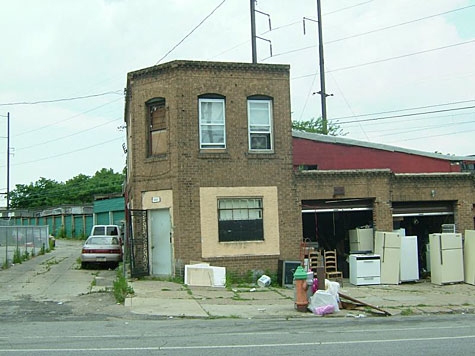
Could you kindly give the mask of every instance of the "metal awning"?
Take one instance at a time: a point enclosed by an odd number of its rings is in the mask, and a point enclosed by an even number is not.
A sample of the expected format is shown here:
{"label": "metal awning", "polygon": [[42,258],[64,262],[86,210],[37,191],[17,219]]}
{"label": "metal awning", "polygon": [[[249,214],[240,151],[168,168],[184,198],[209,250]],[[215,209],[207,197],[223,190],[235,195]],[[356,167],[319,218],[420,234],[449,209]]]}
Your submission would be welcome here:
{"label": "metal awning", "polygon": [[366,199],[335,199],[333,200],[312,200],[302,201],[302,213],[315,213],[336,212],[373,211],[373,201]]}
{"label": "metal awning", "polygon": [[393,212],[392,217],[426,216],[433,216],[450,215],[454,215],[454,201],[436,201],[432,202],[392,202]]}

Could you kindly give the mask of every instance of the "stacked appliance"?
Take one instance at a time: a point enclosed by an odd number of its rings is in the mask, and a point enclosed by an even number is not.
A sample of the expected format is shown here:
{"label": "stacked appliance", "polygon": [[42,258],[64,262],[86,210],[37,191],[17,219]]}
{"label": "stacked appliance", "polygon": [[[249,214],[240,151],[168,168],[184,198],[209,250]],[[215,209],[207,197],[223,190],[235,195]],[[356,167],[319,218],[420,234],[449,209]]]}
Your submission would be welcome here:
{"label": "stacked appliance", "polygon": [[373,233],[373,228],[357,228],[355,229],[349,230],[350,253],[354,253],[371,252],[373,251],[373,242],[374,238]]}
{"label": "stacked appliance", "polygon": [[418,251],[417,236],[405,236],[403,231],[389,232],[376,231],[375,236],[375,253],[381,256],[381,273],[380,280],[382,284],[398,284],[402,282],[415,281],[419,279]]}
{"label": "stacked appliance", "polygon": [[464,265],[462,241],[462,235],[459,233],[437,233],[429,235],[430,253],[431,279],[431,283],[440,285],[448,283],[455,283],[464,281]]}

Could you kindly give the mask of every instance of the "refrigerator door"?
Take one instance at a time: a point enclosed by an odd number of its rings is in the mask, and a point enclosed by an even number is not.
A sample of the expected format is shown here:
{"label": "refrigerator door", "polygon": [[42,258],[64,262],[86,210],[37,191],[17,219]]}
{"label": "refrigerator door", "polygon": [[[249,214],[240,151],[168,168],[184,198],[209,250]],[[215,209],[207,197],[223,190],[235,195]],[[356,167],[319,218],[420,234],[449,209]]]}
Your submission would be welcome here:
{"label": "refrigerator door", "polygon": [[463,260],[463,254],[462,249],[451,249],[449,250],[443,250],[442,255],[442,263],[443,267],[442,274],[442,283],[451,283],[460,282],[464,281]]}
{"label": "refrigerator door", "polygon": [[441,241],[441,249],[462,249],[462,241],[461,234],[455,233],[442,233],[441,235],[440,233]]}
{"label": "refrigerator door", "polygon": [[400,276],[400,281],[415,281],[419,279],[418,247],[417,236],[401,236],[401,245]]}
{"label": "refrigerator door", "polygon": [[475,285],[475,230],[465,230],[464,249],[464,265],[465,279],[465,283]]}
{"label": "refrigerator door", "polygon": [[399,284],[400,278],[400,257],[401,253],[400,249],[401,243],[401,238],[399,234],[395,233],[384,232],[380,239],[382,253],[381,255],[381,279],[380,277],[381,284]]}

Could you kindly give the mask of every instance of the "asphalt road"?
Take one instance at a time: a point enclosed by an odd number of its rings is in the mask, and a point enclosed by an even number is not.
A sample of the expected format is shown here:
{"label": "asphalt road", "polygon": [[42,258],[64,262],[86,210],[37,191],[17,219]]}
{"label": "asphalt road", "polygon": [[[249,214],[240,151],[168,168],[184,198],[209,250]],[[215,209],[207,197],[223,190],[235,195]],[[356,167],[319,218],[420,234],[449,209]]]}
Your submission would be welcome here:
{"label": "asphalt road", "polygon": [[211,355],[257,355],[334,354],[393,355],[397,354],[412,355],[472,355],[475,342],[475,315],[463,314],[381,318],[320,318],[282,319],[236,319],[232,318],[212,319],[153,318],[124,312],[124,307],[116,304],[110,292],[102,291],[92,292],[94,280],[113,280],[116,271],[104,269],[80,270],[78,260],[81,242],[59,240],[55,251],[0,272],[0,355]]}
{"label": "asphalt road", "polygon": [[383,356],[388,355],[472,355],[475,342],[475,317],[471,315],[447,315],[429,319],[425,317],[370,319],[324,319],[320,318],[304,320],[238,320],[230,319],[198,320],[194,319],[85,321],[2,323],[2,332],[0,338],[0,355],[168,355],[285,355],[313,354],[324,355],[350,355],[354,354]]}

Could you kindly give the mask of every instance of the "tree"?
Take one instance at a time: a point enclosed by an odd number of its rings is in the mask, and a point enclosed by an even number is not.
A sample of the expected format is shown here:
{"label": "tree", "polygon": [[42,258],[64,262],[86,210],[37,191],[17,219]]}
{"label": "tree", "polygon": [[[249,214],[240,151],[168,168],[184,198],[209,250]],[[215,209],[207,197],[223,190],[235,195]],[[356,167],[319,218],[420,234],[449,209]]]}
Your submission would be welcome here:
{"label": "tree", "polygon": [[41,177],[37,182],[27,185],[17,184],[14,190],[10,191],[10,204],[11,208],[22,209],[39,209],[61,205],[78,204],[92,204],[95,195],[103,195],[121,193],[123,183],[126,176],[122,173],[116,173],[111,169],[107,169],[103,168],[91,177],[81,174],[63,183]]}
{"label": "tree", "polygon": [[313,118],[309,120],[292,120],[292,129],[298,131],[323,134],[327,134],[331,136],[345,136],[349,133],[343,131],[341,127],[337,122],[329,121],[327,127],[329,133],[324,133],[323,126],[323,121],[321,117],[317,118],[318,119]]}

